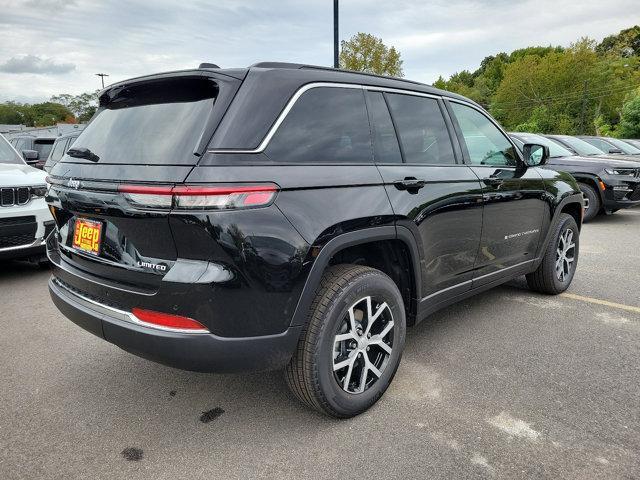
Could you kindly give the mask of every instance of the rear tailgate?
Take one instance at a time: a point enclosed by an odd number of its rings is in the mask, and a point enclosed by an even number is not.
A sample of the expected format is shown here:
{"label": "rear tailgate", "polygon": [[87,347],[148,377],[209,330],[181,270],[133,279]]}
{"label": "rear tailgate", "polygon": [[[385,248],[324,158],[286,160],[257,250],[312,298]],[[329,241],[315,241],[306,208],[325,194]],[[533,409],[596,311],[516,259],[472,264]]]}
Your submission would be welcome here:
{"label": "rear tailgate", "polygon": [[113,86],[102,93],[98,112],[64,157],[50,171],[51,186],[47,199],[53,211],[58,228],[56,254],[67,269],[108,286],[150,294],[158,290],[162,278],[176,260],[176,251],[169,225],[169,208],[160,204],[154,209],[153,196],[149,197],[152,207],[142,207],[118,190],[123,183],[153,187],[170,188],[183,182],[197,162],[241,82],[235,78],[211,72],[195,71],[149,77]]}

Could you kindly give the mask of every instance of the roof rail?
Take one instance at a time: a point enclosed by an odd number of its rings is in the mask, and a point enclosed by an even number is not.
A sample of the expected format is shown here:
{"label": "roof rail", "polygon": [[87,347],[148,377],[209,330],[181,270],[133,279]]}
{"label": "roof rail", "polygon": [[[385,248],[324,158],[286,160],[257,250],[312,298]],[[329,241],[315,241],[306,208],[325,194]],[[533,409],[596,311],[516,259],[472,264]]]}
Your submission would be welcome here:
{"label": "roof rail", "polygon": [[201,63],[198,68],[201,69],[210,68],[214,68],[216,69],[221,68],[217,65],[212,63]]}
{"label": "roof rail", "polygon": [[381,75],[365,72],[336,68],[332,67],[315,65],[283,62],[259,62],[249,66],[249,68],[257,67],[258,68],[271,68],[278,69],[276,68],[291,69],[310,69],[321,70],[354,74],[380,78],[391,79],[418,85],[427,85],[421,82],[405,79],[404,78]]}
{"label": "roof rail", "polygon": [[287,62],[273,62],[268,61],[262,62],[255,63],[249,66],[249,68],[277,68],[294,69],[298,69],[309,66],[309,65]]}

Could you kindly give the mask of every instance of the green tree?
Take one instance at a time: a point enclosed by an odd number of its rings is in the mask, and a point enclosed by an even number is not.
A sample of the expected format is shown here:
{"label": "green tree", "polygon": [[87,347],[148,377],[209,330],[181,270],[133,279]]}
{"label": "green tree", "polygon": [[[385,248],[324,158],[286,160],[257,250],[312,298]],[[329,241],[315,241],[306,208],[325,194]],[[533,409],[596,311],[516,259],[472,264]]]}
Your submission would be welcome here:
{"label": "green tree", "polygon": [[640,138],[640,88],[633,93],[622,109],[620,122],[618,128],[617,133],[620,138]]}
{"label": "green tree", "polygon": [[42,103],[36,104],[30,106],[30,112],[32,119],[33,126],[50,126],[59,123],[76,123],[76,120],[72,112],[66,107],[58,103],[50,102],[46,102]]}
{"label": "green tree", "polygon": [[0,104],[0,124],[16,124],[16,125],[24,123],[24,117],[21,111],[21,106],[13,102],[9,102]]}
{"label": "green tree", "polygon": [[79,122],[87,122],[92,117],[96,110],[98,100],[97,95],[98,91],[91,93],[83,93],[79,95],[62,94],[50,97],[52,102],[59,103],[67,107],[74,115]]}
{"label": "green tree", "polygon": [[350,40],[341,42],[341,50],[339,58],[341,68],[358,71],[382,75],[401,77],[403,76],[402,63],[399,52],[393,47],[388,47],[383,43],[381,39],[370,34],[360,32],[353,36]]}
{"label": "green tree", "polygon": [[491,112],[509,128],[530,122],[536,108],[544,106],[551,118],[558,122],[551,130],[559,132],[561,121],[564,129],[573,127],[576,133],[596,133],[596,126],[594,120],[601,116],[601,124],[615,125],[619,120],[619,110],[624,98],[631,88],[640,82],[640,74],[633,59],[604,58],[597,54],[594,41],[586,38],[577,42],[568,49],[549,53],[541,57],[534,55],[526,55],[509,64],[504,73],[504,77],[494,96],[491,107]]}
{"label": "green tree", "polygon": [[630,28],[622,30],[618,34],[608,36],[596,47],[596,51],[601,54],[611,54],[624,57],[636,56],[640,56],[640,26],[637,25]]}

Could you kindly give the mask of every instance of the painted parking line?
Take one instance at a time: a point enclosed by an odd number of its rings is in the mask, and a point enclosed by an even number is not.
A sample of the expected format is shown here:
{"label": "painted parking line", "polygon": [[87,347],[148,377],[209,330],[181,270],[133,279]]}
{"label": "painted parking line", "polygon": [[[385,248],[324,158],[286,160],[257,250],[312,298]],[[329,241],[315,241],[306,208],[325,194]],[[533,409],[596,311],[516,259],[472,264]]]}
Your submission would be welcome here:
{"label": "painted parking line", "polygon": [[609,307],[632,312],[640,314],[640,307],[622,304],[594,298],[565,292],[565,293],[560,294],[560,296],[571,299],[584,302],[596,304]]}

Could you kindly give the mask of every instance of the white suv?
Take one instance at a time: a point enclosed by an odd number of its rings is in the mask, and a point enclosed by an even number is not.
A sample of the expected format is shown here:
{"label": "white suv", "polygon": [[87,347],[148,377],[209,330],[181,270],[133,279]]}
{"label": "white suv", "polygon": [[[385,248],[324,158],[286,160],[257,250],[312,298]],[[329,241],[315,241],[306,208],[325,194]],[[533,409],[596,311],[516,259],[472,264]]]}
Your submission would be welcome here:
{"label": "white suv", "polygon": [[7,259],[27,258],[40,262],[45,259],[45,240],[47,236],[54,227],[54,221],[44,200],[47,187],[45,179],[47,174],[41,170],[28,166],[13,147],[0,134],[0,260]]}

